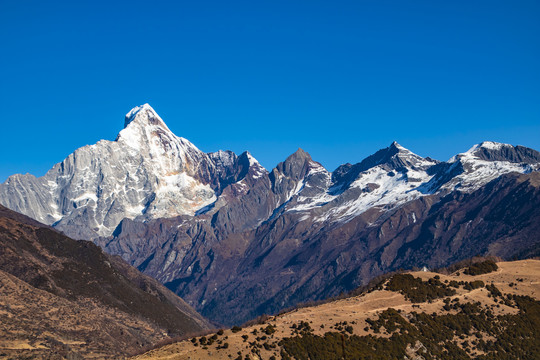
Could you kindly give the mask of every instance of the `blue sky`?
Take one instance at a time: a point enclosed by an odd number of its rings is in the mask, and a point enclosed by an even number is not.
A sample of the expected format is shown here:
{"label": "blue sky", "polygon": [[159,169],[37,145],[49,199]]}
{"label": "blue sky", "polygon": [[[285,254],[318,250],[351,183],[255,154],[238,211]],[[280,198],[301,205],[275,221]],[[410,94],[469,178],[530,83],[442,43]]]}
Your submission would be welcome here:
{"label": "blue sky", "polygon": [[238,153],[248,149],[266,168],[272,168],[300,146],[330,170],[345,162],[355,163],[395,140],[420,155],[444,160],[480,141],[491,140],[540,148],[540,1],[290,1],[48,1],[0,0],[0,103],[2,111],[0,181],[14,173],[32,173],[39,176],[78,147],[105,139],[113,140],[123,126],[124,115],[134,106],[149,102],[177,135],[187,138],[205,152],[228,148]]}

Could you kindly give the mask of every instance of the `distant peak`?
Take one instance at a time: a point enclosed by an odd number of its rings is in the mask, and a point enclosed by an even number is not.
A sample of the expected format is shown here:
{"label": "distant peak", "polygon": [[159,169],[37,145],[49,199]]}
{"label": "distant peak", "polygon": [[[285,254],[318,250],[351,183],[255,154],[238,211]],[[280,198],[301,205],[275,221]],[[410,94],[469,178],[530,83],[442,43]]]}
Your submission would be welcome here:
{"label": "distant peak", "polygon": [[473,152],[478,149],[482,148],[485,149],[494,150],[498,150],[504,147],[513,147],[512,145],[508,144],[491,141],[484,141],[482,142],[474,145],[466,152]]}
{"label": "distant peak", "polygon": [[241,154],[240,154],[239,158],[242,158],[247,160],[249,164],[249,166],[253,166],[262,167],[258,161],[253,157],[249,151],[245,151]]}
{"label": "distant peak", "polygon": [[297,150],[286,159],[286,162],[290,161],[307,160],[312,160],[312,159],[309,153],[308,153],[301,148],[298,148]]}
{"label": "distant peak", "polygon": [[163,128],[169,130],[167,126],[161,118],[151,106],[147,103],[142,105],[137,106],[132,109],[126,114],[125,119],[124,128],[126,128],[132,123],[138,123],[143,126],[150,125],[155,125]]}
{"label": "distant peak", "polygon": [[501,143],[490,141],[484,141],[484,142],[477,144],[470,148],[467,152],[458,154],[450,159],[449,162],[455,162],[459,160],[476,159],[487,161],[502,161],[514,163],[518,163],[535,164],[540,162],[540,152],[520,145],[514,146],[510,144]]}
{"label": "distant peak", "polygon": [[389,147],[389,149],[394,150],[398,152],[404,152],[402,151],[409,152],[411,151],[400,145],[397,141],[393,141]]}
{"label": "distant peak", "polygon": [[346,165],[340,169],[338,175],[343,174],[349,171],[353,171],[357,174],[377,166],[383,166],[389,169],[398,170],[406,168],[413,169],[424,169],[435,164],[437,162],[431,160],[425,159],[400,145],[395,141],[387,147],[380,150],[364,159],[359,163],[352,166]]}
{"label": "distant peak", "polygon": [[491,150],[499,150],[504,147],[513,147],[513,146],[509,144],[501,143],[490,141],[485,141],[477,145],[479,147]]}

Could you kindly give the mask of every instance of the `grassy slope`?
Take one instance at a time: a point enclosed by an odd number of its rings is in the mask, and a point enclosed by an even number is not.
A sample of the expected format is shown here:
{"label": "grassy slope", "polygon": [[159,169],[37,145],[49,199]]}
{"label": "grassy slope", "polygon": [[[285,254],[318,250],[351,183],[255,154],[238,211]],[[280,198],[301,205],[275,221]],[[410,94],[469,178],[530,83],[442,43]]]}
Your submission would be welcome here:
{"label": "grassy slope", "polygon": [[[480,280],[486,285],[495,285],[505,296],[509,294],[532,297],[532,303],[527,300],[509,301],[501,297],[493,297],[485,286],[474,289],[467,289],[462,285],[454,288],[457,294],[419,303],[411,303],[401,292],[382,289],[345,299],[317,306],[300,309],[271,318],[264,324],[247,327],[236,333],[226,329],[211,345],[201,346],[199,337],[196,346],[189,340],[165,346],[136,357],[137,360],[156,359],[210,359],[237,358],[239,351],[244,359],[247,354],[252,359],[269,359],[273,356],[280,360],[284,347],[299,358],[316,357],[309,349],[316,349],[316,355],[328,350],[327,356],[321,355],[321,359],[341,358],[344,345],[350,352],[354,345],[364,349],[368,343],[375,348],[382,346],[375,354],[375,358],[392,357],[391,351],[396,351],[399,356],[407,355],[411,358],[418,354],[428,358],[435,356],[452,356],[456,358],[479,357],[486,354],[498,358],[504,358],[503,350],[488,350],[489,346],[472,345],[480,339],[477,334],[489,345],[493,334],[479,332],[472,326],[465,335],[458,330],[453,332],[440,324],[445,321],[449,324],[460,318],[464,322],[477,321],[476,326],[482,327],[490,322],[501,326],[484,329],[489,331],[498,332],[495,328],[508,329],[509,334],[500,333],[501,338],[519,331],[512,326],[537,315],[540,296],[540,260],[525,260],[513,262],[501,262],[497,271],[475,276],[465,275],[462,271],[447,276],[428,272],[416,272],[411,274],[426,281],[438,275],[444,287],[452,281],[463,281],[468,283]],[[433,347],[432,338],[456,334],[445,340],[448,349]],[[520,336],[525,339],[536,331],[539,324],[531,323],[528,335]],[[404,329],[420,317],[427,327],[416,323],[415,328]],[[269,323],[277,330],[270,335],[263,333]],[[538,340],[527,343],[523,340],[523,347],[540,346]],[[386,344],[383,339],[392,337],[392,342]],[[487,322],[485,313],[494,317]],[[445,310],[447,298],[452,300]],[[224,342],[228,343],[228,348],[222,349]],[[326,332],[334,333],[324,338]],[[411,335],[407,337],[399,335],[403,333]],[[386,323],[388,329],[379,325]],[[241,337],[248,335],[246,341]],[[500,321],[508,321],[505,325]]]}

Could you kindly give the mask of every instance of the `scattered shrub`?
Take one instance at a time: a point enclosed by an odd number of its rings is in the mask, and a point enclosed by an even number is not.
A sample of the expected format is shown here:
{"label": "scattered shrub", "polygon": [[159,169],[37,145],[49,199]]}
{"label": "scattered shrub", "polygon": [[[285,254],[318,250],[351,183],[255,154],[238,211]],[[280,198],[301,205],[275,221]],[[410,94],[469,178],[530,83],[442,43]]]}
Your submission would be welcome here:
{"label": "scattered shrub", "polygon": [[476,263],[471,265],[467,268],[464,271],[465,274],[474,276],[484,274],[490,273],[497,270],[498,268],[497,264],[492,260],[487,260],[485,261]]}
{"label": "scattered shrub", "polygon": [[236,333],[242,330],[242,328],[238,326],[233,326],[231,329],[232,332],[235,333]]}
{"label": "scattered shrub", "polygon": [[[540,303],[529,296],[511,296],[519,310],[518,314],[495,316],[489,309],[483,308],[479,302],[473,303],[455,304],[459,313],[442,315],[411,312],[409,322],[394,309],[388,309],[382,312],[377,319],[366,319],[373,328],[384,329],[392,335],[388,338],[356,335],[346,336],[337,332],[328,332],[322,336],[317,336],[310,333],[299,334],[282,340],[280,344],[283,348],[281,353],[283,359],[320,359],[339,360],[344,358],[351,359],[402,359],[407,356],[406,349],[409,344],[415,344],[418,340],[426,349],[425,358],[435,358],[444,360],[463,359],[470,359],[469,355],[473,350],[485,353],[478,357],[485,360],[506,359],[532,359],[537,357],[540,334]],[[489,334],[494,340],[485,341],[481,333]]]}
{"label": "scattered shrub", "polygon": [[422,281],[422,279],[413,277],[411,274],[397,274],[392,277],[386,285],[386,289],[392,291],[398,291],[404,295],[409,300],[415,303],[422,302],[448,296],[454,295],[456,292],[440,281],[439,279],[431,278],[426,282]]}

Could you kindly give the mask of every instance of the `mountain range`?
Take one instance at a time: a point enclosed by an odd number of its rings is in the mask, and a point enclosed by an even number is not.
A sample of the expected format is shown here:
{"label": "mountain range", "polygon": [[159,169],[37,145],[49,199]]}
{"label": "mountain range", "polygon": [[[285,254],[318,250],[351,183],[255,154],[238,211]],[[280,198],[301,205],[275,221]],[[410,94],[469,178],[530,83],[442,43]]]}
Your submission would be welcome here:
{"label": "mountain range", "polygon": [[130,111],[115,141],[103,141],[78,149],[40,178],[29,175],[13,175],[0,185],[0,203],[77,239],[91,240],[110,254],[118,255],[144,273],[157,279],[210,319],[225,324],[239,323],[265,313],[272,313],[304,301],[321,299],[354,289],[380,274],[402,268],[443,266],[476,255],[493,255],[508,258],[538,255],[540,240],[540,152],[529,148],[486,141],[444,162],[419,156],[395,142],[356,164],[343,164],[330,173],[301,148],[269,172],[248,152],[237,155],[230,151],[204,153],[187,140],[173,134],[153,109],[146,104]]}

